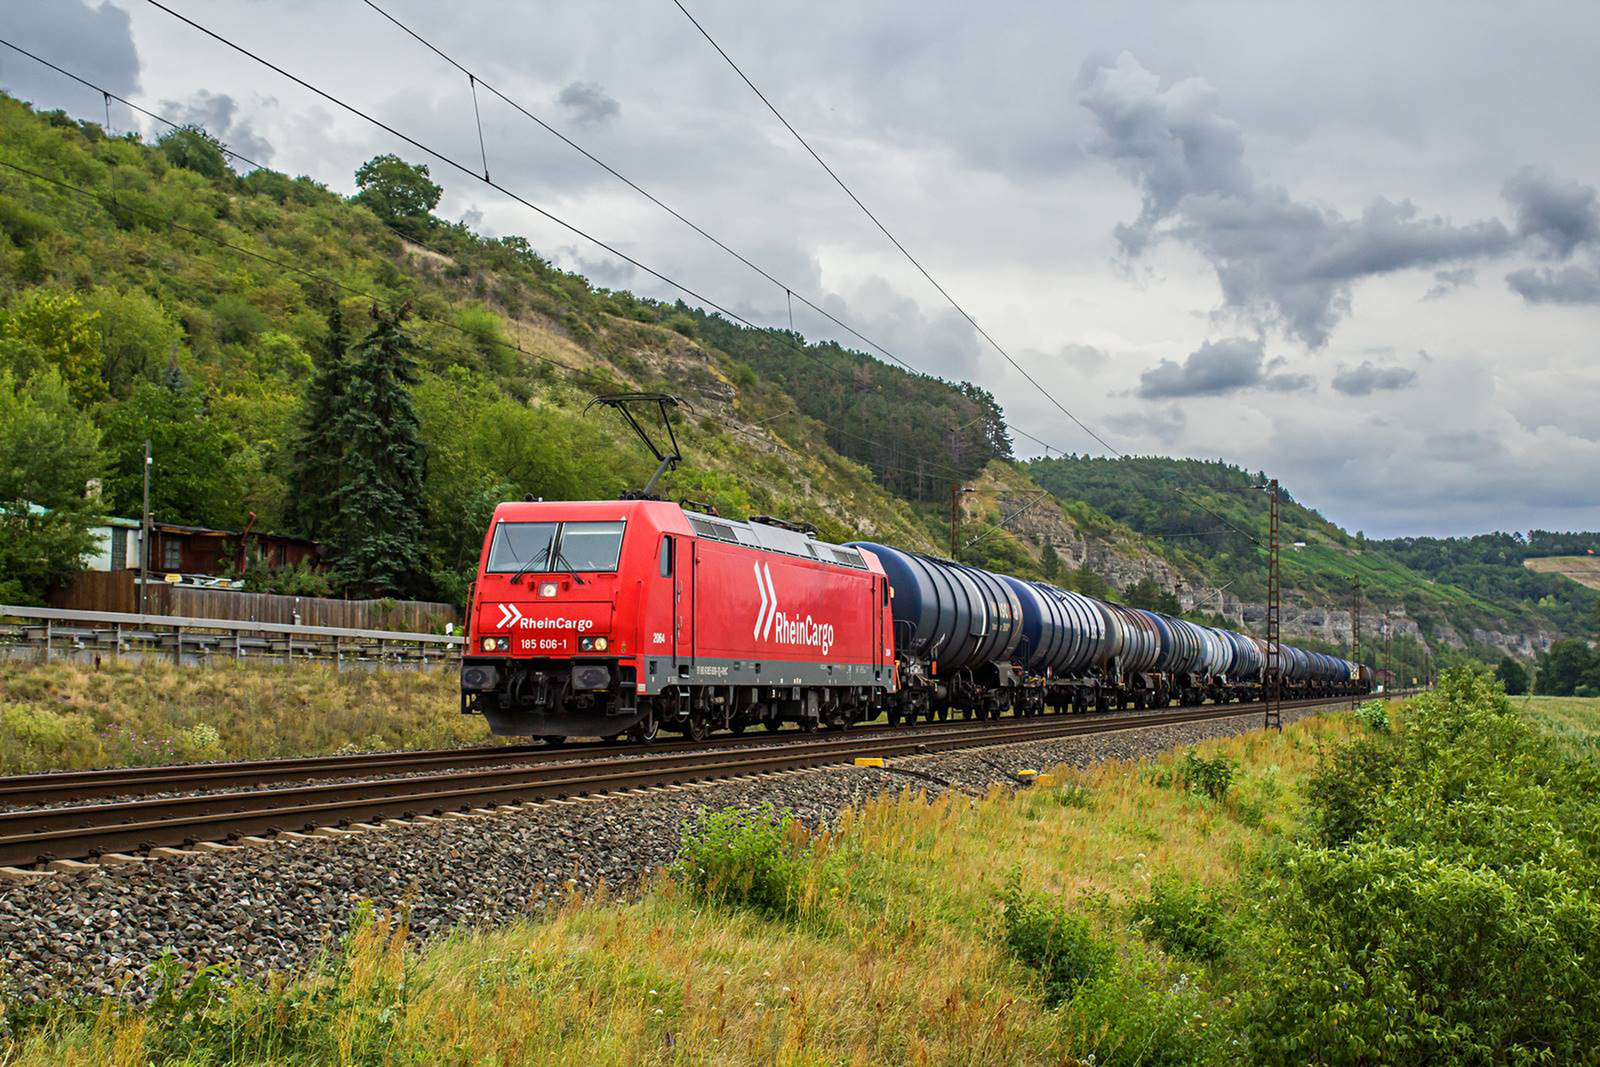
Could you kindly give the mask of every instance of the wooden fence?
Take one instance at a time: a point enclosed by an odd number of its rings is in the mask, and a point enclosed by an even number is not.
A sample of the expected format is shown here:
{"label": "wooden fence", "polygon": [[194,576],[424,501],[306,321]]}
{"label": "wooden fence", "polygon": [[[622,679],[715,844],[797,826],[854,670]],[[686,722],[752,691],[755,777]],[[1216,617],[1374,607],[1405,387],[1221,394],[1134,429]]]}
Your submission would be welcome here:
{"label": "wooden fence", "polygon": [[[388,630],[420,633],[441,632],[447,624],[460,624],[459,613],[454,605],[423,601],[359,600],[290,596],[174,585],[152,580],[148,583],[147,614],[361,630]],[[73,610],[135,614],[140,606],[135,572],[123,570],[110,572],[84,571],[69,585],[50,597],[51,607]]]}

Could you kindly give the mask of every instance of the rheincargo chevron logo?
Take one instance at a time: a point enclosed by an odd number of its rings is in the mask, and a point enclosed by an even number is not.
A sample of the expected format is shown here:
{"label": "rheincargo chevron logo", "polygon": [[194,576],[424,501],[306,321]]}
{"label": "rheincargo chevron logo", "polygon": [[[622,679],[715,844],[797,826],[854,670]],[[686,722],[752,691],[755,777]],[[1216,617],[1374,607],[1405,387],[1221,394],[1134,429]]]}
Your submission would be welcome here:
{"label": "rheincargo chevron logo", "polygon": [[754,629],[753,637],[758,640],[764,639],[763,626],[769,635],[774,617],[777,610],[776,592],[771,585],[770,567],[764,568],[760,561],[755,561],[754,570],[758,592],[761,598],[761,603]]}
{"label": "rheincargo chevron logo", "polygon": [[816,622],[809,614],[802,618],[791,618],[779,610],[777,594],[769,566],[757,561],[753,567],[757,587],[761,602],[753,632],[754,639],[763,641],[770,639],[782,644],[815,647],[825,656],[829,653],[834,643],[834,628],[830,623]]}

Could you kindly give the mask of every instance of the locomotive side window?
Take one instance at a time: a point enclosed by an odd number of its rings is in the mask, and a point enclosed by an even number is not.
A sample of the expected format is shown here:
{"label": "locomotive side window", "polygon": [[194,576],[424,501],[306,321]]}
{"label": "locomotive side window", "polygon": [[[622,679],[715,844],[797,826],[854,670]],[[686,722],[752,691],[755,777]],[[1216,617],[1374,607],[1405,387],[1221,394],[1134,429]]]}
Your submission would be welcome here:
{"label": "locomotive side window", "polygon": [[557,527],[556,523],[522,523],[502,522],[497,525],[486,568],[489,573],[514,573],[526,568],[530,570],[548,565],[551,544]]}
{"label": "locomotive side window", "polygon": [[554,569],[567,569],[575,571],[615,571],[618,562],[624,526],[620,521],[608,522],[563,522],[557,546],[557,565]]}
{"label": "locomotive side window", "polygon": [[667,535],[662,536],[659,554],[660,576],[669,578],[673,571],[673,539]]}

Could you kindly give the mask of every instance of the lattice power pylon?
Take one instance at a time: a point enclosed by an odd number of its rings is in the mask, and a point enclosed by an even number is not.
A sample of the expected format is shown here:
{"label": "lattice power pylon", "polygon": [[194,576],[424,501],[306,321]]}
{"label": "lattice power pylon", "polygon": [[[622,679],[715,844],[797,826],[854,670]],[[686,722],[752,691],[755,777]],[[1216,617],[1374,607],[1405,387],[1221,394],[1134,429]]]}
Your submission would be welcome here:
{"label": "lattice power pylon", "polygon": [[1266,632],[1267,651],[1264,680],[1265,727],[1282,731],[1280,689],[1282,669],[1282,654],[1280,640],[1281,593],[1279,547],[1280,502],[1278,481],[1274,478],[1266,485],[1269,496],[1269,565]]}
{"label": "lattice power pylon", "polygon": [[[1359,669],[1361,661],[1361,586],[1359,578],[1353,580],[1353,588],[1350,661]],[[1359,694],[1352,694],[1352,709],[1361,701]]]}

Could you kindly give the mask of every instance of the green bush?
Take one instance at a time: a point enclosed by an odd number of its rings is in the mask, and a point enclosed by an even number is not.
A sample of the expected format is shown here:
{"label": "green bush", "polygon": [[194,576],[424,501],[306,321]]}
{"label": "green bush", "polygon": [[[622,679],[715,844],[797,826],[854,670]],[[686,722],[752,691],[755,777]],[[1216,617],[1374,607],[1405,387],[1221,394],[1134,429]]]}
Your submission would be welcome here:
{"label": "green bush", "polygon": [[1447,670],[1437,690],[1409,701],[1406,730],[1396,738],[1367,737],[1331,752],[1310,785],[1310,817],[1321,843],[1288,848],[1255,888],[1262,941],[1248,955],[1254,996],[1244,1014],[1253,1059],[1266,1062],[1533,1063],[1593,1062],[1600,1040],[1600,986],[1592,975],[1600,946],[1600,769],[1592,759],[1563,750],[1520,715],[1486,671]]}
{"label": "green bush", "polygon": [[1218,801],[1224,799],[1232,785],[1234,769],[1230,761],[1223,757],[1208,760],[1200,756],[1194,746],[1188,746],[1179,768],[1179,774],[1189,790]]}
{"label": "green bush", "polygon": [[1227,951],[1227,939],[1223,929],[1228,918],[1216,893],[1171,877],[1159,877],[1152,882],[1149,896],[1133,904],[1132,917],[1145,937],[1159,944],[1170,953],[1205,962],[1220,959]]}
{"label": "green bush", "polygon": [[811,843],[792,815],[767,804],[751,809],[730,808],[713,811],[701,810],[687,822],[683,830],[679,857],[673,868],[674,875],[695,899],[714,904],[745,907],[773,918],[797,915],[801,909],[804,872],[809,866]]}
{"label": "green bush", "polygon": [[1377,738],[1361,738],[1333,749],[1309,780],[1305,788],[1310,822],[1322,844],[1333,847],[1350,841],[1377,818],[1376,806],[1389,788],[1397,771],[1398,751],[1394,745]]}
{"label": "green bush", "polygon": [[1022,890],[1018,873],[1014,871],[1000,895],[1005,943],[1012,957],[1038,975],[1043,985],[1046,999],[1052,1006],[1070,1000],[1082,985],[1115,967],[1115,949],[1095,934],[1087,918],[1067,911],[1059,902]]}
{"label": "green bush", "polygon": [[1385,702],[1380,700],[1372,700],[1363,703],[1356,708],[1354,715],[1356,721],[1371,731],[1378,733],[1391,733],[1391,724],[1387,714]]}
{"label": "green bush", "polygon": [[1257,985],[1266,992],[1247,1022],[1258,1061],[1327,1063],[1396,1062],[1412,1063],[1589,1062],[1600,1043],[1600,987],[1591,970],[1600,953],[1600,903],[1593,886],[1558,872],[1528,867],[1500,873],[1420,850],[1366,841],[1342,850],[1298,850],[1285,891],[1270,902],[1277,928],[1270,950],[1255,955],[1270,964]]}

